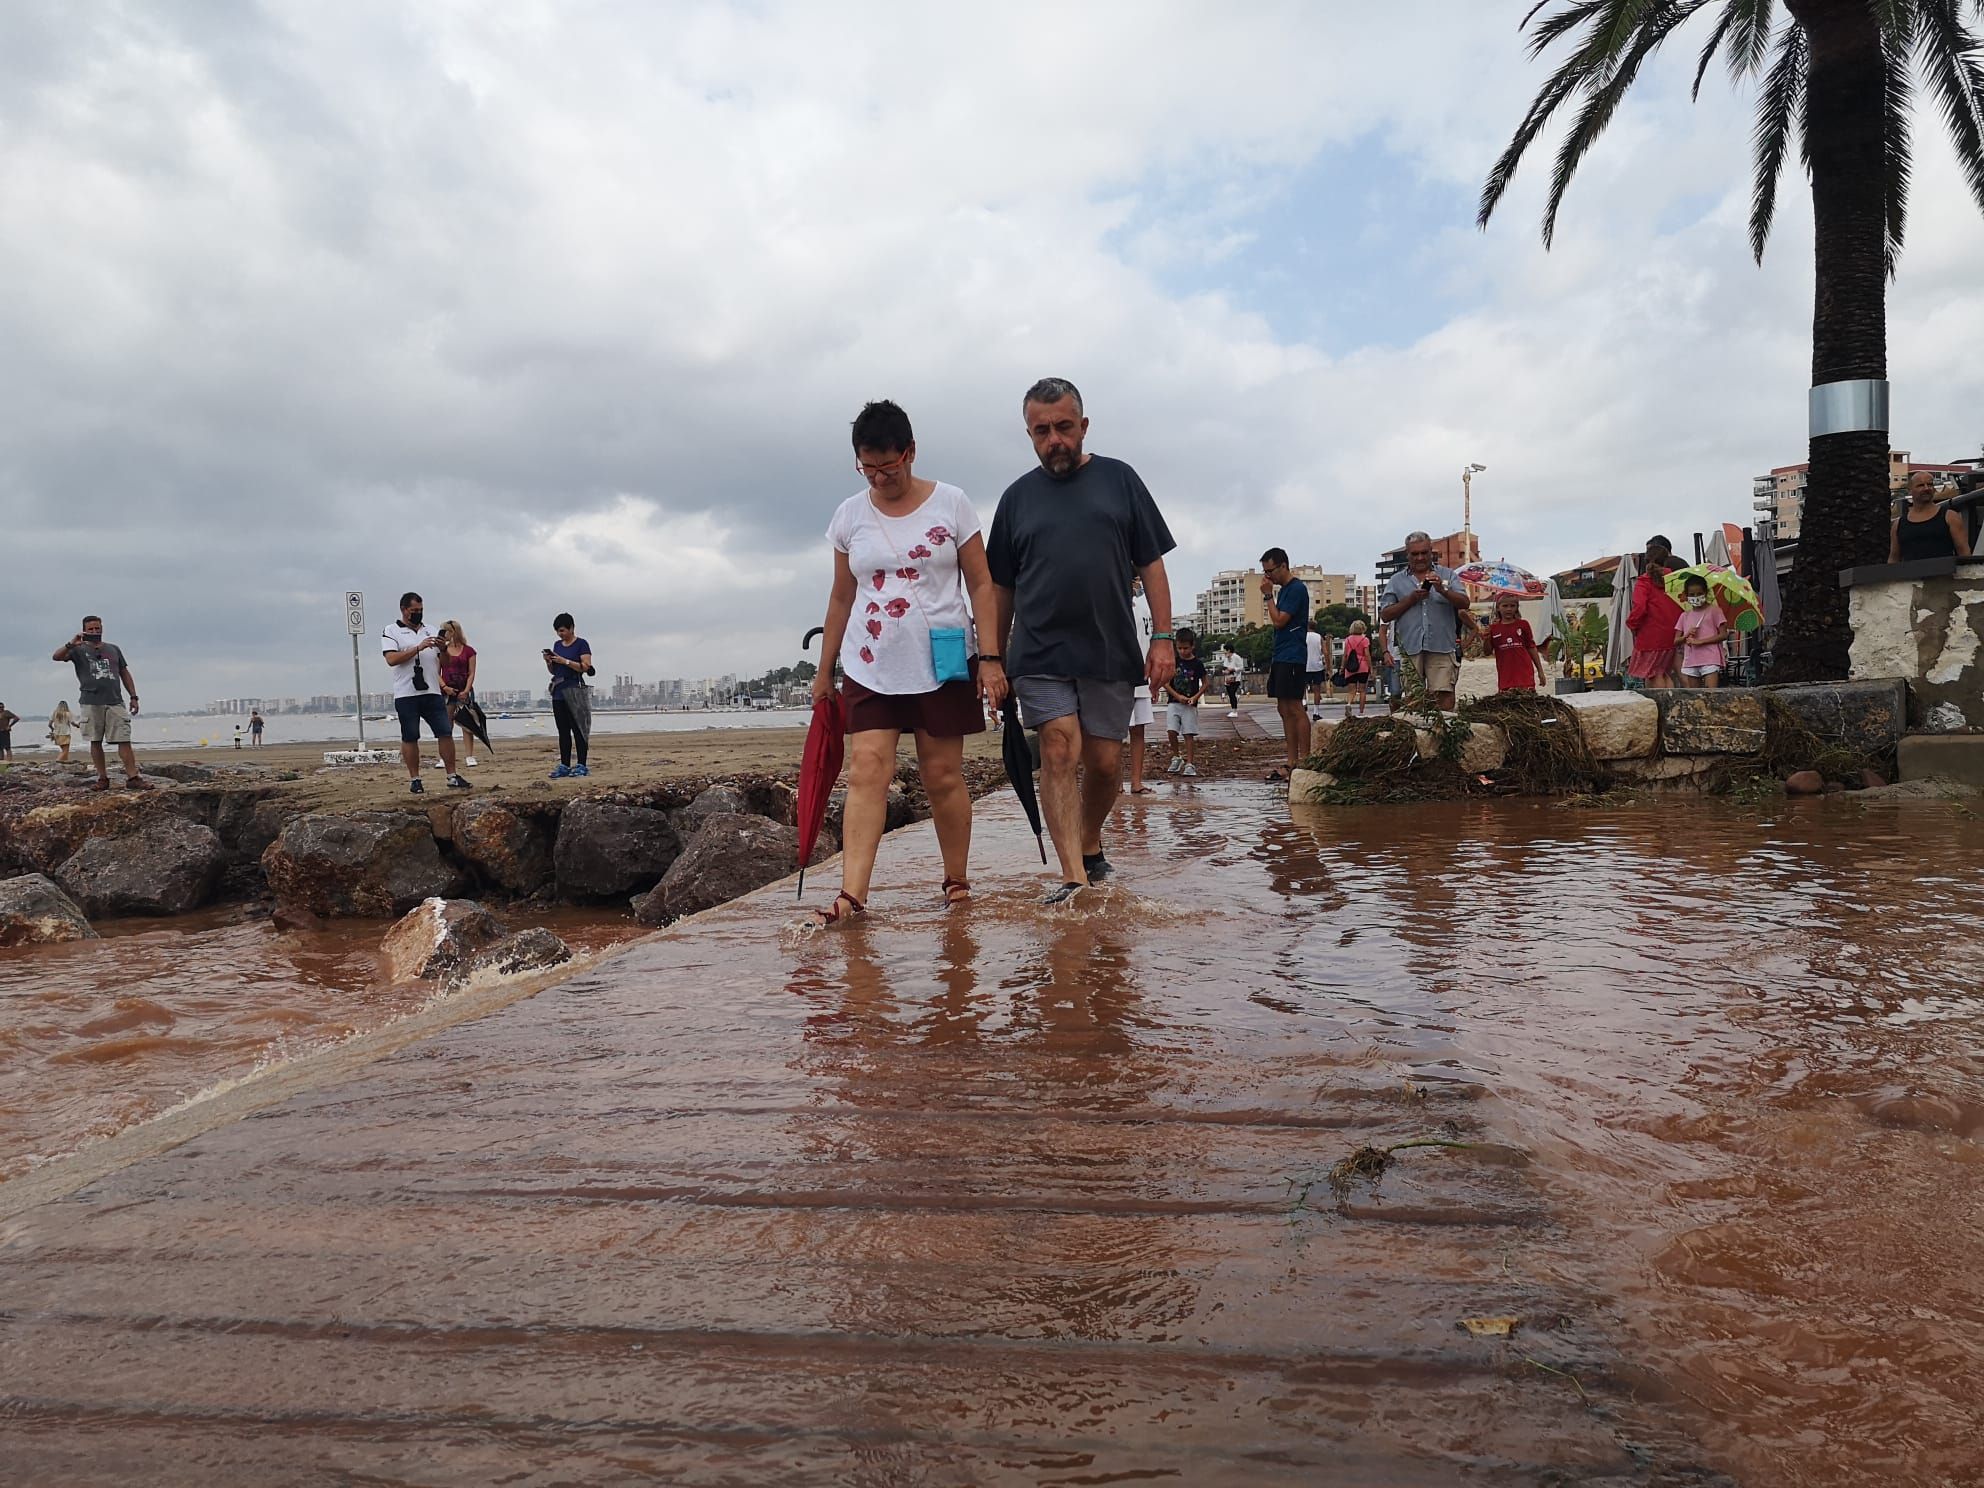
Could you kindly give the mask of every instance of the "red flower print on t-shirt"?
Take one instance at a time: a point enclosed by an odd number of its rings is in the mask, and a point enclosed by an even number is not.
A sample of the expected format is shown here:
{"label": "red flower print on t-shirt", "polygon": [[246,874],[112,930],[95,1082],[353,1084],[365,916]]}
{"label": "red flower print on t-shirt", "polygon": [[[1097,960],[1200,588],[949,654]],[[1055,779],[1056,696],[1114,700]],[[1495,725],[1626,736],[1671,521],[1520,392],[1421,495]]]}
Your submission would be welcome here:
{"label": "red flower print on t-shirt", "polygon": [[886,612],[890,617],[900,620],[910,608],[909,601],[899,597],[890,601],[886,607]]}
{"label": "red flower print on t-shirt", "polygon": [[881,570],[875,570],[871,576],[871,582],[874,588],[878,590],[882,588],[887,576],[885,571]]}
{"label": "red flower print on t-shirt", "polygon": [[909,550],[907,556],[917,560],[927,559],[933,556],[931,549],[919,544]]}
{"label": "red flower print on t-shirt", "polygon": [[864,645],[860,649],[858,654],[864,662],[873,665],[875,658],[870,648]]}
{"label": "red flower print on t-shirt", "polygon": [[904,567],[895,571],[897,577],[913,582],[919,577],[919,571],[913,567]]}
{"label": "red flower print on t-shirt", "polygon": [[928,541],[938,546],[942,546],[950,540],[951,535],[948,529],[941,525],[931,527],[925,534]]}
{"label": "red flower print on t-shirt", "polygon": [[871,638],[879,638],[882,632],[883,627],[880,620],[872,618],[866,621],[866,629]]}
{"label": "red flower print on t-shirt", "polygon": [[865,608],[865,613],[871,615],[879,613],[881,609],[880,603],[869,601]]}

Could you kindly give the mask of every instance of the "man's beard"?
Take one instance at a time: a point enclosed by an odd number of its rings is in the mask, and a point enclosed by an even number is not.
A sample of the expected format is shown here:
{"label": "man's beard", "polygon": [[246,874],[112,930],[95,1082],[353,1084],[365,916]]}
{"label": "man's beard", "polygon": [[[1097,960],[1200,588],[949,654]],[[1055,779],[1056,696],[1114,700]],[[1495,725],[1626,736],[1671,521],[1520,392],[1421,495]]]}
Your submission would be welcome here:
{"label": "man's beard", "polygon": [[1080,450],[1069,451],[1064,449],[1052,452],[1043,459],[1043,468],[1050,474],[1057,477],[1065,477],[1074,471],[1080,463]]}

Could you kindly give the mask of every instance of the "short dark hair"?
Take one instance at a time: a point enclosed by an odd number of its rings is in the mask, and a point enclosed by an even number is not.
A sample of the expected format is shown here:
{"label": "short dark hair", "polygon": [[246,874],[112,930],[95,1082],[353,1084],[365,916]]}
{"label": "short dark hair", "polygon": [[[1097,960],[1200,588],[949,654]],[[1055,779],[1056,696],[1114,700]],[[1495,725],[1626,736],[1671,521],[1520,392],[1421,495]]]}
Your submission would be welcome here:
{"label": "short dark hair", "polygon": [[1178,643],[1196,645],[1198,639],[1195,630],[1190,627],[1179,627],[1175,638]]}
{"label": "short dark hair", "polygon": [[418,602],[424,603],[422,596],[415,592],[409,591],[400,596],[399,607],[403,610],[411,604]]}
{"label": "short dark hair", "polygon": [[1286,565],[1289,561],[1287,552],[1282,547],[1271,547],[1262,554],[1260,560],[1264,567],[1269,567]]}
{"label": "short dark hair", "polygon": [[1673,543],[1663,535],[1656,534],[1647,540],[1646,547],[1649,551],[1656,546],[1671,552],[1673,551]]}
{"label": "short dark hair", "polygon": [[1684,580],[1684,594],[1698,587],[1706,594],[1710,588],[1706,576],[1699,574],[1688,574]]}
{"label": "short dark hair", "polygon": [[102,624],[102,617],[92,614],[83,616],[81,624],[86,625],[92,621]]}
{"label": "short dark hair", "polygon": [[576,628],[574,617],[568,612],[560,612],[552,622],[554,630],[564,628]]}
{"label": "short dark hair", "polygon": [[852,424],[852,445],[857,452],[864,449],[880,452],[900,453],[909,449],[914,442],[913,430],[906,412],[892,400],[883,399],[866,403]]}
{"label": "short dark hair", "polygon": [[1079,414],[1084,411],[1082,396],[1073,383],[1067,379],[1055,377],[1046,377],[1039,380],[1029,388],[1023,398],[1023,410],[1026,405],[1035,403],[1053,404],[1072,397]]}

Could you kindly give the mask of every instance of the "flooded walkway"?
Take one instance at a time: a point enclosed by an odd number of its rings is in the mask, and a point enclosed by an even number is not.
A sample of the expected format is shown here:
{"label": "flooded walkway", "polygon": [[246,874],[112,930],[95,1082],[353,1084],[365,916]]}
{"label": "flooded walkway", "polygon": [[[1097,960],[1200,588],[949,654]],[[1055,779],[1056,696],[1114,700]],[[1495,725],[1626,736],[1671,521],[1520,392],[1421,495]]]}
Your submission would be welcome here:
{"label": "flooded walkway", "polygon": [[[943,912],[927,826],[888,840],[871,917],[836,935],[779,934],[792,903],[768,891],[634,948],[561,986],[400,1052],[0,1224],[0,1458],[24,1483],[1376,1483],[1961,1483],[1974,1471],[1984,1388],[1984,1292],[1975,1271],[1984,1207],[1984,1001],[1977,992],[1984,825],[1943,803],[1821,801],[1769,821],[1711,806],[1610,812],[1507,802],[1298,815],[1267,786],[1170,784],[1120,814],[1118,882],[1070,911],[1038,908],[1032,843],[1005,802],[981,810],[976,906]],[[1383,1177],[1331,1189],[1330,1166],[1361,1147],[1410,1142]],[[1517,1317],[1510,1339],[1470,1338],[1461,1318]]]}

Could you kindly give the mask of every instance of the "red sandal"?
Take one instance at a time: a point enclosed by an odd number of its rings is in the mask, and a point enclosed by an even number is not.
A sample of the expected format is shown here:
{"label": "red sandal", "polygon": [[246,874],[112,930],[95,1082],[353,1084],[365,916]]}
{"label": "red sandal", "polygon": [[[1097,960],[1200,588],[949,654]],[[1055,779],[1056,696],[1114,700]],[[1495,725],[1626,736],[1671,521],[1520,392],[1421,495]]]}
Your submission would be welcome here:
{"label": "red sandal", "polygon": [[969,902],[971,898],[971,889],[968,881],[952,877],[947,877],[942,881],[941,892],[947,906],[953,906]]}
{"label": "red sandal", "polygon": [[[865,906],[850,894],[843,890],[836,897],[828,909],[814,909],[815,928],[828,928],[866,912]],[[842,909],[843,900],[849,908]]]}

